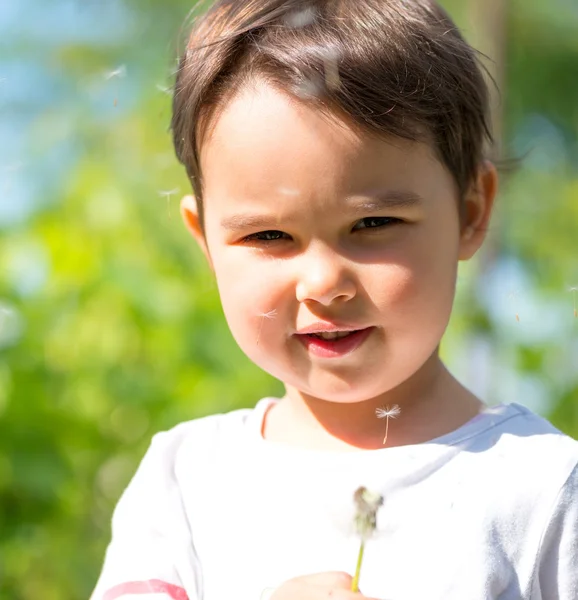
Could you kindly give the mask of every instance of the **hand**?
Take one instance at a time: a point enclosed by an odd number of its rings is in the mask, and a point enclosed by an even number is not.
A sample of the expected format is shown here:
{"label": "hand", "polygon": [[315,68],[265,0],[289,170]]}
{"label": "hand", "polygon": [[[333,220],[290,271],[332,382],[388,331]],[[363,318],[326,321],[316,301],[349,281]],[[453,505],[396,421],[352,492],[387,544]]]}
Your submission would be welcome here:
{"label": "hand", "polygon": [[367,598],[360,593],[351,591],[352,581],[352,577],[348,574],[344,572],[325,572],[321,573],[308,575],[297,577],[289,580],[276,589],[270,597],[270,600],[364,600],[378,600]]}

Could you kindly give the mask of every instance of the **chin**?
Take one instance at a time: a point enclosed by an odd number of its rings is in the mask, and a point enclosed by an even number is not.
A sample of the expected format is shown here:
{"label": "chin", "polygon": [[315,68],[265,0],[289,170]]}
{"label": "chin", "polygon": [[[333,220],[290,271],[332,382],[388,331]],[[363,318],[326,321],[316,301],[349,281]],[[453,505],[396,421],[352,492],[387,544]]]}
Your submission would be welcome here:
{"label": "chin", "polygon": [[360,389],[359,385],[341,380],[338,385],[294,386],[301,394],[321,400],[342,404],[354,404],[364,402],[385,394],[396,386],[387,386],[383,385],[378,388],[368,389]]}

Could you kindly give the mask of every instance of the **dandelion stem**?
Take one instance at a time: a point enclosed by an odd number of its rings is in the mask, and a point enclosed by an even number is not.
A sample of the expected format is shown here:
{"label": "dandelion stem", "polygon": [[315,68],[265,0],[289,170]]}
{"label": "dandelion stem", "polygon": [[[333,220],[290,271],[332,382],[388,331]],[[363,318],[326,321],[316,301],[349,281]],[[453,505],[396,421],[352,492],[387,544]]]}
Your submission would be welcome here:
{"label": "dandelion stem", "polygon": [[359,592],[359,586],[358,588],[361,567],[364,551],[364,547],[366,540],[370,539],[371,535],[375,532],[377,524],[377,512],[379,508],[383,503],[383,498],[379,493],[371,492],[361,485],[354,493],[354,502],[357,508],[354,522],[361,541],[357,562],[355,574],[352,583],[352,592]]}
{"label": "dandelion stem", "polygon": [[359,592],[359,584],[360,572],[363,558],[364,550],[365,543],[363,539],[362,540],[360,546],[358,557],[355,574],[352,583],[352,592]]}

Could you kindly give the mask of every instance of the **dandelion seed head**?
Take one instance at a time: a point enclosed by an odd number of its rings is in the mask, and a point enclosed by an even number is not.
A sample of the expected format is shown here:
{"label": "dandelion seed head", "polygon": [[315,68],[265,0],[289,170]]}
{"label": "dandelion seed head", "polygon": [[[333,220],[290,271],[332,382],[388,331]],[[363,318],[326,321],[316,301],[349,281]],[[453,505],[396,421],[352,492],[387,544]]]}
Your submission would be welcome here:
{"label": "dandelion seed head", "polygon": [[165,198],[169,198],[173,195],[179,192],[179,188],[175,188],[171,190],[159,190],[158,193],[159,197]]}
{"label": "dandelion seed head", "polygon": [[390,418],[395,419],[401,412],[399,405],[395,405],[391,408],[387,407],[380,407],[376,409],[376,416],[380,419],[386,418]]}
{"label": "dandelion seed head", "polygon": [[357,532],[363,540],[368,539],[375,531],[377,527],[377,512],[379,507],[383,505],[384,500],[383,496],[376,492],[372,492],[361,485],[355,492],[353,496],[354,503],[356,507],[355,524]]}

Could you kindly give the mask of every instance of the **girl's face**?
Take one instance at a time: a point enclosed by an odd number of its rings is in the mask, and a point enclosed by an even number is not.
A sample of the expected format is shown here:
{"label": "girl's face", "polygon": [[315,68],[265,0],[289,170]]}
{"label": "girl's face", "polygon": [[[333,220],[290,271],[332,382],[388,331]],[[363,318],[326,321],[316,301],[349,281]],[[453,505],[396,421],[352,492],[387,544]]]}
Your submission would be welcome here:
{"label": "girl's face", "polygon": [[[252,361],[286,384],[289,392],[347,404],[378,397],[417,374],[436,353],[449,319],[454,297],[458,261],[473,256],[484,235],[473,233],[467,222],[460,228],[457,195],[453,178],[427,144],[394,139],[387,141],[356,133],[342,121],[329,119],[312,108],[264,84],[255,84],[239,93],[216,118],[202,145],[201,166],[204,181],[205,239],[201,236],[192,198],[183,199],[183,216],[210,258],[227,321],[238,344]],[[339,332],[340,340],[324,340],[313,334],[324,331]],[[486,215],[478,216],[476,227],[484,228]]]}

